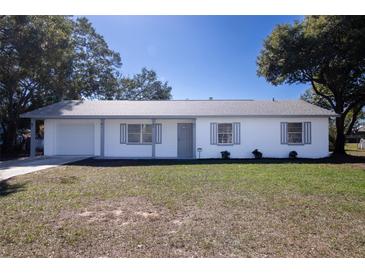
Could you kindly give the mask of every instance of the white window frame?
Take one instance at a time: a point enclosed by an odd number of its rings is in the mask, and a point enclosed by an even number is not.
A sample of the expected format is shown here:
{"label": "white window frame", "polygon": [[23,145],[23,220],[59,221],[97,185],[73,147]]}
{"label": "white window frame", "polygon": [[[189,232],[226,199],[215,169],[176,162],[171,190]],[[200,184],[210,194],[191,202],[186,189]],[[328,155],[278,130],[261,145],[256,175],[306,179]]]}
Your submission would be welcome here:
{"label": "white window frame", "polygon": [[[217,144],[220,145],[233,145],[233,140],[234,142],[233,137],[234,137],[233,134],[233,123],[227,122],[223,122],[225,123],[217,123],[217,137],[216,135],[217,140]],[[219,133],[219,125],[223,125],[221,124],[230,124],[231,126],[231,142],[229,143],[221,143],[219,140],[219,134],[230,134],[228,133]]]}
{"label": "white window frame", "polygon": [[[151,124],[139,123],[135,123],[137,124],[127,124],[127,133],[126,131],[127,139],[127,144],[132,145],[151,145],[153,141],[153,125]],[[139,141],[137,142],[130,142],[129,139],[129,126],[132,125],[139,125],[140,129],[139,134]],[[143,136],[148,134],[143,134],[143,126],[151,126],[151,142],[144,142],[143,140]]]}
{"label": "white window frame", "polygon": [[[304,143],[304,123],[302,122],[287,122],[287,128],[286,132],[287,136],[287,144],[290,145],[303,145]],[[292,133],[296,134],[301,133],[301,142],[290,142],[289,135],[291,133]],[[301,124],[301,132],[297,131],[299,132],[289,132],[289,124]]]}

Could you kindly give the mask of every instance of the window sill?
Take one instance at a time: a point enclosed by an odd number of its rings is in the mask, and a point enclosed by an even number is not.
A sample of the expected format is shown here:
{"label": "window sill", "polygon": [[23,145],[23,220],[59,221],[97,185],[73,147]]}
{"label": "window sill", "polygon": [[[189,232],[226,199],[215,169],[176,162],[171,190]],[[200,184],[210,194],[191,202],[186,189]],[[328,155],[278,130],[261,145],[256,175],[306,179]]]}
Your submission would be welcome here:
{"label": "window sill", "polygon": [[221,144],[218,143],[215,145],[220,146],[233,146],[234,144],[233,143]]}
{"label": "window sill", "polygon": [[294,146],[298,145],[299,146],[306,145],[303,143],[287,143],[287,145]]}
{"label": "window sill", "polygon": [[126,143],[126,145],[152,145],[152,143]]}

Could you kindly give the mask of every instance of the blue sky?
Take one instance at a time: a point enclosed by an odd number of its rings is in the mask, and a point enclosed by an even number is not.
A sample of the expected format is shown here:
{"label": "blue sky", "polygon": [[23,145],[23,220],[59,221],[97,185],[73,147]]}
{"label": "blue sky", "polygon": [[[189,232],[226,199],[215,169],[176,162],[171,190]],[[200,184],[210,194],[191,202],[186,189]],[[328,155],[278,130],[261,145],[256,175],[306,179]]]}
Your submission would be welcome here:
{"label": "blue sky", "polygon": [[156,71],[161,80],[168,81],[172,88],[173,99],[206,99],[210,97],[217,99],[270,99],[274,97],[278,99],[297,99],[308,87],[304,85],[283,85],[276,87],[266,82],[264,78],[259,78],[256,74],[256,60],[265,38],[277,24],[291,23],[300,16],[88,16],[98,33],[102,34],[112,49],[120,53],[123,60],[122,73],[131,76],[140,71],[143,66]]}

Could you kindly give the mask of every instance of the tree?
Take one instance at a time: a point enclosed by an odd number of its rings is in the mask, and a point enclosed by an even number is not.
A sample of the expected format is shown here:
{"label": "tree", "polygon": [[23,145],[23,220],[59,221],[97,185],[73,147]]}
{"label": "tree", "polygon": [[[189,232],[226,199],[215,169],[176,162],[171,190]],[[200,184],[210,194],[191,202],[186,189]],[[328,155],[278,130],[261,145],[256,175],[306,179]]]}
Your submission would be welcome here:
{"label": "tree", "polygon": [[123,100],[167,100],[171,99],[171,92],[172,88],[168,84],[167,82],[162,82],[158,80],[157,75],[155,71],[143,68],[141,73],[134,75],[132,78],[126,77],[121,78],[120,88],[118,92],[112,95],[112,99]]}
{"label": "tree", "polygon": [[313,89],[309,88],[300,96],[300,99],[307,102],[318,106],[326,109],[331,110],[332,108],[331,106],[326,99],[319,95],[314,92]]}
{"label": "tree", "polygon": [[64,99],[103,98],[119,88],[119,76],[118,69],[121,65],[121,60],[119,54],[109,49],[102,36],[96,33],[86,18],[79,18],[75,19],[65,16],[0,16],[0,107],[1,123],[4,133],[4,150],[9,150],[13,147],[19,122],[19,114]]}
{"label": "tree", "polygon": [[[362,105],[358,105],[348,112],[345,118],[344,123],[344,129],[345,135],[349,135],[355,131],[358,125],[359,120],[364,118],[363,106]],[[329,110],[331,109],[331,107],[327,100],[313,91],[312,89],[307,89],[299,98],[307,102]]]}
{"label": "tree", "polygon": [[[349,135],[355,132],[358,128],[360,119],[363,119],[365,116],[361,106],[360,106],[348,112],[344,120],[344,129],[345,135]],[[307,89],[299,98],[307,102],[321,107],[327,109],[332,109],[328,102],[324,98],[317,94],[311,89]],[[336,138],[337,133],[335,120],[331,118],[329,122],[329,134],[330,146],[333,147],[335,146]]]}
{"label": "tree", "polygon": [[11,150],[15,142],[18,126],[24,122],[19,119],[20,114],[37,108],[63,100],[76,99],[104,99],[157,100],[171,98],[171,89],[166,82],[159,81],[156,74],[153,70],[143,69],[141,73],[130,78],[121,76],[119,70],[122,64],[120,54],[110,49],[102,36],[98,34],[86,18],[74,18],[67,16],[0,16],[0,120],[4,135],[3,151]]}
{"label": "tree", "polygon": [[119,89],[119,82],[120,76],[119,69],[122,65],[120,55],[109,48],[106,42],[100,34],[98,34],[86,18],[78,18],[74,26],[74,31],[72,37],[72,41],[74,49],[73,64],[71,79],[71,89],[79,99],[81,98],[104,99],[115,92]]}
{"label": "tree", "polygon": [[303,21],[292,24],[278,25],[266,39],[263,47],[257,60],[258,68],[257,72],[259,76],[265,77],[267,81],[275,85],[283,84],[306,83],[311,84],[313,91],[333,110],[339,115],[336,119],[336,138],[334,154],[344,154],[345,134],[345,119],[348,114],[362,108],[365,103],[365,16],[307,16]]}

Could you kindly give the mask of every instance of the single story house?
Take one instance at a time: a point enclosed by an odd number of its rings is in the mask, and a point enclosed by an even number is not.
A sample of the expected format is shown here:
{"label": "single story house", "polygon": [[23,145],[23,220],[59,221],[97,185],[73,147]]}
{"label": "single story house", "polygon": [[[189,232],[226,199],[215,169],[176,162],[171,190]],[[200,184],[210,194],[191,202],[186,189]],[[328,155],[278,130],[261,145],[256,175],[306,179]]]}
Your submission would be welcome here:
{"label": "single story house", "polygon": [[[221,158],[221,151],[229,150],[232,158],[253,158],[252,151],[258,149],[264,157],[287,158],[290,151],[295,150],[301,158],[321,158],[329,155],[329,145],[328,124],[330,116],[336,116],[333,112],[300,100],[260,101],[248,100],[171,100],[169,101],[64,101],[23,114],[21,118],[31,118],[32,132],[35,133],[35,120],[44,120],[45,131],[44,135],[44,155],[86,155],[109,158],[169,158],[173,159],[206,158]],[[34,155],[35,148],[32,144],[31,155]]]}

